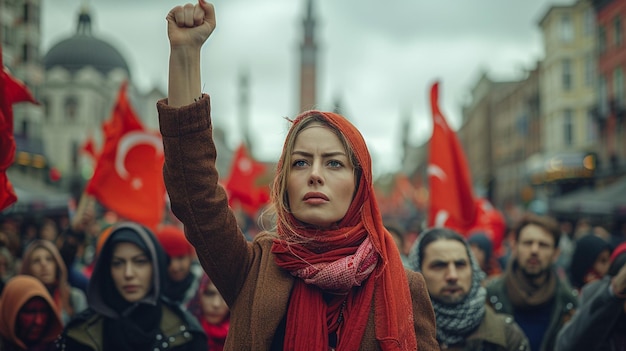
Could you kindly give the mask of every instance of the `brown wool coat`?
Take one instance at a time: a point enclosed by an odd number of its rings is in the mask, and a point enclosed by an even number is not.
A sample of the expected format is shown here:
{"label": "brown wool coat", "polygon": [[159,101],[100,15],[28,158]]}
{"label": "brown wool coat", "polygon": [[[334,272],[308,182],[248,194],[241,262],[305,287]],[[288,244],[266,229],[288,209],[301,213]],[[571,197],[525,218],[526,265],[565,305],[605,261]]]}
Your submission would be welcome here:
{"label": "brown wool coat", "polygon": [[[187,237],[196,249],[201,264],[231,308],[230,332],[226,342],[225,350],[269,350],[281,322],[285,317],[294,277],[277,266],[271,253],[272,235],[268,233],[258,234],[252,243],[248,242],[238,227],[235,217],[228,205],[227,196],[223,188],[217,184],[218,174],[215,167],[216,149],[212,137],[209,96],[205,95],[198,102],[181,108],[173,108],[166,105],[166,100],[159,101],[157,105],[165,154],[164,177],[173,211],[184,224]],[[420,273],[406,271],[413,301],[414,322],[419,351],[440,350],[436,341],[435,317],[424,280]],[[361,350],[380,350],[375,337],[373,304],[370,308],[370,315],[361,346]]]}

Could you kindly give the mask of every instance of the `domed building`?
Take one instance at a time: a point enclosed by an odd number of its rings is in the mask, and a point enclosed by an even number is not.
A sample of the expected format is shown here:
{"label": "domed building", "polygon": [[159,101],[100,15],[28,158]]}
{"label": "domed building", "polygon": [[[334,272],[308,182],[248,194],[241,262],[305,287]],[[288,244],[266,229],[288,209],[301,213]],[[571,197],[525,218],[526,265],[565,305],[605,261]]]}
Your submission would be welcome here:
{"label": "domed building", "polygon": [[102,145],[101,123],[109,118],[121,83],[129,80],[129,95],[133,96],[135,91],[130,80],[131,73],[126,59],[113,45],[93,35],[91,16],[87,9],[83,7],[78,16],[78,20],[75,34],[55,44],[43,57],[46,78],[39,91],[39,99],[44,107],[43,120],[41,124],[41,136],[50,164],[57,168],[64,177],[80,174],[87,178],[93,166],[92,162],[80,152],[80,147],[88,137],[94,137],[98,146]]}
{"label": "domed building", "polygon": [[130,77],[130,71],[124,58],[117,49],[107,42],[92,36],[91,19],[90,15],[84,8],[79,15],[77,30],[75,35],[60,42],[50,49],[43,59],[46,70],[50,70],[57,67],[63,68],[73,75],[87,66],[92,67],[101,74],[105,76],[112,72],[113,70],[120,69]]}

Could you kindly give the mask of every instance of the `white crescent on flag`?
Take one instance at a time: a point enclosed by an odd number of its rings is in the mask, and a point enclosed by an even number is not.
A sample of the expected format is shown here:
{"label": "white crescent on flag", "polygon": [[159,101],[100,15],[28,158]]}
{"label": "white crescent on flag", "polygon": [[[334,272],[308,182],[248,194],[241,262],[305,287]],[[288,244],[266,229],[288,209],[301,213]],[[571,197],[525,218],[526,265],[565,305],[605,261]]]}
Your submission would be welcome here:
{"label": "white crescent on flag", "polygon": [[438,166],[434,164],[429,164],[427,168],[427,173],[429,176],[433,176],[438,178],[443,182],[445,182],[447,177],[445,172]]}
{"label": "white crescent on flag", "polygon": [[445,210],[439,210],[436,215],[435,217],[434,226],[437,227],[444,227],[446,222],[449,217],[449,213]]}
{"label": "white crescent on flag", "polygon": [[252,163],[250,159],[246,157],[240,159],[237,165],[238,166],[240,171],[247,174],[248,172],[249,174],[252,170]]}
{"label": "white crescent on flag", "polygon": [[[163,154],[163,147],[162,140],[156,135],[147,133],[144,131],[133,131],[124,135],[119,142],[117,149],[115,161],[115,169],[121,179],[128,179],[130,175],[124,165],[128,151],[137,145],[144,144],[153,145],[158,154]],[[138,179],[133,179],[134,183]]]}

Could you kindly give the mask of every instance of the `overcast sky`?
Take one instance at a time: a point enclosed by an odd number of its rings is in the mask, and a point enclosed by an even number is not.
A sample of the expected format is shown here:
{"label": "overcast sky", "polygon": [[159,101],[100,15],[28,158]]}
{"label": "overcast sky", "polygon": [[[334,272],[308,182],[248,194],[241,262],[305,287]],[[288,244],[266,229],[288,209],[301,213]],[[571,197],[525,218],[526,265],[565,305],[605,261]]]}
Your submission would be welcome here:
{"label": "overcast sky", "polygon": [[[376,174],[399,168],[401,120],[409,116],[412,122],[409,132],[413,145],[421,145],[430,137],[431,125],[427,95],[431,83],[439,79],[442,110],[455,130],[460,126],[461,105],[469,99],[470,89],[484,70],[495,80],[517,79],[543,57],[543,45],[538,22],[551,5],[568,4],[574,0],[386,0],[314,0],[314,12],[317,19],[316,38],[318,45],[318,109],[331,110],[337,98],[341,101],[344,114],[359,127],[370,147]],[[277,160],[287,128],[284,117],[294,117],[298,107],[299,51],[306,0],[215,0],[217,28],[203,49],[203,90],[211,95],[215,123],[227,129],[233,149],[241,139],[237,102],[237,81],[239,72],[246,69],[250,73],[251,126],[256,157],[264,161]],[[94,35],[115,45],[128,62],[134,85],[143,93],[158,85],[166,93],[168,50],[165,16],[172,7],[184,3],[171,0],[55,0],[42,2],[42,49],[44,53],[54,44],[74,34],[79,10],[83,3],[90,5]]]}

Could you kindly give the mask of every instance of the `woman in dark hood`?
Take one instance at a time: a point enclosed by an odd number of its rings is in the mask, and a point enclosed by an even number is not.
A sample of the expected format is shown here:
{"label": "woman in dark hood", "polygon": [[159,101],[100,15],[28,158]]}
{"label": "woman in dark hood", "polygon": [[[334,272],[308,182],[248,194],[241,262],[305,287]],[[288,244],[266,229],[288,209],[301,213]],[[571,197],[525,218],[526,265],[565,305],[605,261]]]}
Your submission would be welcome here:
{"label": "woman in dark hood", "polygon": [[611,252],[611,246],[609,242],[594,234],[589,234],[577,239],[576,244],[569,269],[569,278],[571,284],[578,292],[587,284],[596,280],[602,279],[609,269]]}
{"label": "woman in dark hood", "polygon": [[61,349],[74,350],[157,350],[161,349],[176,350],[207,350],[206,336],[194,318],[162,295],[165,280],[167,263],[165,253],[152,233],[146,228],[131,222],[124,222],[115,225],[103,246],[91,278],[87,295],[89,310],[76,318],[67,326],[60,341]]}

